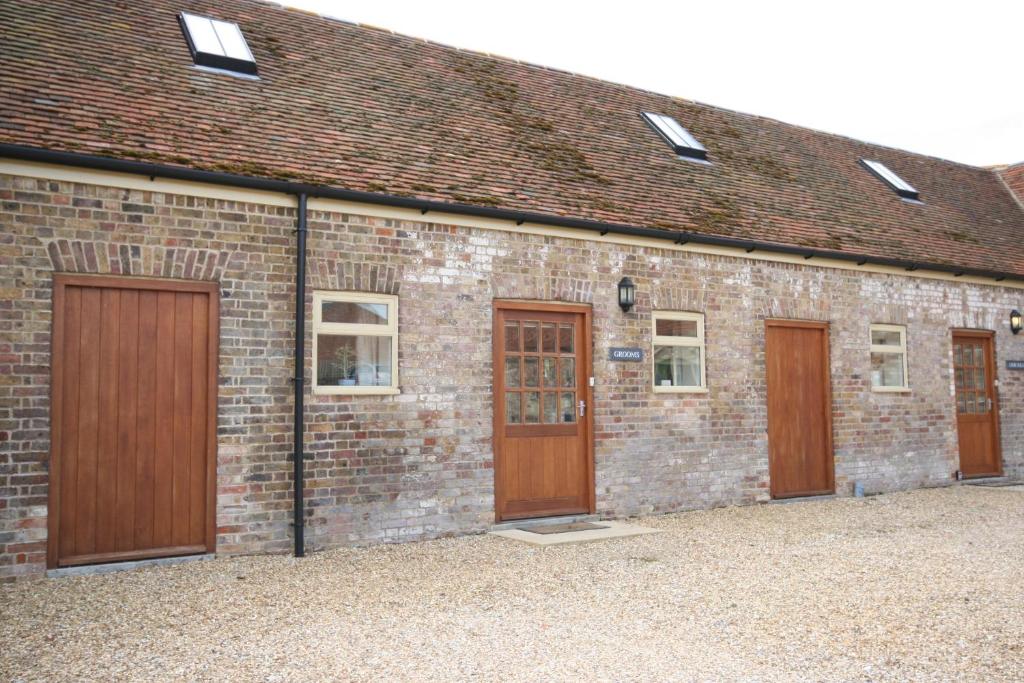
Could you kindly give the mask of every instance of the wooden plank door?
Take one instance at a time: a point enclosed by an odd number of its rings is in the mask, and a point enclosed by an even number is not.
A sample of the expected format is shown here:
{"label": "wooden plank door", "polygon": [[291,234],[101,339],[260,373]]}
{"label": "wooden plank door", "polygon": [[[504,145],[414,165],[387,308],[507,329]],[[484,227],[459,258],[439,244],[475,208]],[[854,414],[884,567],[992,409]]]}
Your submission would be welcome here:
{"label": "wooden plank door", "polygon": [[216,412],[218,327],[218,289],[217,284],[99,276],[55,275],[54,282],[51,449],[48,562],[51,567],[212,552],[215,541]]}
{"label": "wooden plank door", "polygon": [[591,448],[592,423],[589,392],[590,358],[590,307],[498,301],[495,306],[494,345],[495,498],[497,520],[505,520],[593,512],[594,487]]}
{"label": "wooden plank door", "polygon": [[953,335],[953,354],[960,469],[964,477],[1000,476],[1002,472],[1001,452],[999,440],[998,399],[995,390],[993,333],[980,331],[956,331]]}
{"label": "wooden plank door", "polygon": [[834,492],[834,479],[828,327],[828,323],[768,320],[766,324],[766,357],[770,490],[773,497],[778,498],[828,494]]}

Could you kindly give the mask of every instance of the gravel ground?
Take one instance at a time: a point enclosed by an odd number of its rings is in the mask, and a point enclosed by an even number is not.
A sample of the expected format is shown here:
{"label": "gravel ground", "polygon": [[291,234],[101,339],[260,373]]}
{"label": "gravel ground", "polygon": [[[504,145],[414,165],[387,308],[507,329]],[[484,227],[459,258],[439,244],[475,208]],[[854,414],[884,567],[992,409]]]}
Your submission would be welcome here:
{"label": "gravel ground", "polygon": [[486,536],[320,553],[299,561],[284,557],[235,558],[96,576],[0,585],[0,680],[454,680],[463,679],[544,680],[1022,680],[1024,668],[1024,491],[958,487],[852,499],[712,510],[637,520],[664,533],[585,545],[538,548]]}

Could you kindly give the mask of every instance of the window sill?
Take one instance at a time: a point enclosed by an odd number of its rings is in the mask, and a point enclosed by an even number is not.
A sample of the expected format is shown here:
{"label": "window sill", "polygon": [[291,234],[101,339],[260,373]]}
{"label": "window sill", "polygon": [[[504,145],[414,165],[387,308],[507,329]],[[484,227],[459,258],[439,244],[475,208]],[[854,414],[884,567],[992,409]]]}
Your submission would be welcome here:
{"label": "window sill", "polygon": [[654,393],[690,394],[704,394],[708,393],[708,387],[702,387],[655,386],[653,388]]}
{"label": "window sill", "polygon": [[911,393],[911,389],[908,387],[878,387],[872,386],[870,390],[874,393],[904,393],[908,394]]}
{"label": "window sill", "polygon": [[396,387],[380,387],[368,386],[364,387],[354,386],[317,386],[313,388],[313,395],[339,395],[362,396],[385,395],[397,395],[401,393],[400,389]]}

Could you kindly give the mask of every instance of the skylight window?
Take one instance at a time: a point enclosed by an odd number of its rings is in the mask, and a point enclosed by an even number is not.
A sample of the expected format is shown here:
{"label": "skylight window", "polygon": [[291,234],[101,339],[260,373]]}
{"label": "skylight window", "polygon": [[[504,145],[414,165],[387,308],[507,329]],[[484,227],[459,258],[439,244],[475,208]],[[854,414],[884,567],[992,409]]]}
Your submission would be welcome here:
{"label": "skylight window", "polygon": [[674,119],[668,116],[647,112],[643,112],[643,118],[668,141],[676,153],[682,156],[702,160],[707,158],[707,150],[681,125]]}
{"label": "skylight window", "polygon": [[255,62],[240,29],[237,24],[183,12],[180,16],[180,22],[194,60],[197,65],[212,67],[247,74],[257,74]]}
{"label": "skylight window", "polygon": [[877,161],[862,159],[862,163],[874,174],[881,179],[888,185],[901,197],[913,200],[919,200],[919,194],[917,190],[897,175],[882,163]]}

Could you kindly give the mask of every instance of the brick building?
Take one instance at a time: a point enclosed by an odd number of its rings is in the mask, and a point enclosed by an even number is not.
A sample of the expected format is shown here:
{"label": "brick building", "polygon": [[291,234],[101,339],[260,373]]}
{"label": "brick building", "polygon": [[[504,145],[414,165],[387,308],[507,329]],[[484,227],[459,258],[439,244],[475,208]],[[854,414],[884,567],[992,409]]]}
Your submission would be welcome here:
{"label": "brick building", "polygon": [[1024,337],[1011,330],[1011,311],[1024,309],[1024,166],[990,169],[965,166],[545,68],[508,61],[248,0],[158,0],[126,7],[90,2],[3,5],[6,46],[0,55],[0,181],[3,308],[0,348],[0,580],[42,574],[46,568],[180,554],[289,552],[298,514],[307,550],[482,531],[501,520],[590,513],[623,516],[758,502],[783,497],[949,485],[959,477],[1024,476]]}

